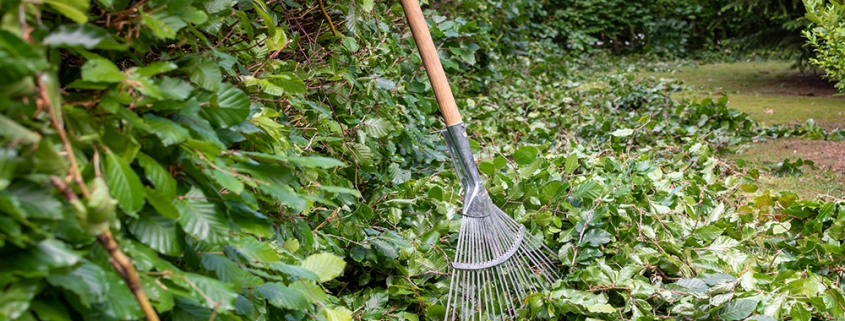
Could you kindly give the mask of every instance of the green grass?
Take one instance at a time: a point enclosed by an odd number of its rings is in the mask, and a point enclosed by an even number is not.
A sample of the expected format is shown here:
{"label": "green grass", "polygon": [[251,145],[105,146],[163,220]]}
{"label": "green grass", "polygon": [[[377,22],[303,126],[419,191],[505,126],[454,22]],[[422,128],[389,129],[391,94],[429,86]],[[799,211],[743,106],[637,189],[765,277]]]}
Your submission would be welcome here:
{"label": "green grass", "polygon": [[734,155],[728,158],[735,161],[741,159],[747,161],[750,168],[756,168],[761,169],[761,175],[758,181],[760,190],[769,190],[776,191],[792,190],[802,198],[813,198],[827,195],[841,198],[845,189],[845,175],[841,172],[825,168],[823,163],[816,163],[817,169],[812,169],[807,166],[801,167],[803,174],[799,176],[789,176],[777,177],[770,173],[762,170],[768,168],[768,162],[780,162],[786,159],[794,160],[800,157],[806,159],[805,155],[795,152],[791,145],[803,143],[801,139],[779,139],[765,142],[753,143],[744,146]]}
{"label": "green grass", "polygon": [[[729,95],[729,106],[749,114],[751,118],[766,125],[783,124],[800,124],[811,118],[828,129],[845,128],[845,99],[838,95],[832,83],[819,79],[820,71],[807,71],[805,75],[800,75],[798,70],[790,68],[791,62],[769,61],[703,65],[696,67],[684,67],[673,73],[640,72],[637,77],[675,78],[684,82],[688,90],[672,94],[674,98],[700,99],[706,97],[717,98],[723,95]],[[820,169],[802,168],[803,174],[799,176],[776,177],[765,171],[769,163],[798,158],[807,159],[813,148],[838,148],[842,145],[830,145],[799,139],[779,139],[766,142],[750,143],[740,148],[737,154],[728,158],[734,161],[741,159],[747,161],[751,168],[761,168],[760,189],[776,191],[791,190],[803,198],[813,198],[824,195],[841,196],[845,190],[845,174],[822,167],[835,163],[837,159],[815,159]]]}
{"label": "green grass", "polygon": [[707,97],[716,98],[727,93],[729,100],[729,106],[749,114],[755,120],[768,125],[777,124],[800,124],[811,118],[821,125],[829,129],[845,126],[845,100],[839,96],[832,96],[837,93],[832,84],[811,76],[813,73],[808,71],[806,77],[800,76],[797,70],[790,69],[790,62],[750,62],[698,66],[680,68],[678,72],[669,73],[641,72],[638,77],[673,78],[681,80],[690,90],[674,94],[674,98],[702,98]]}

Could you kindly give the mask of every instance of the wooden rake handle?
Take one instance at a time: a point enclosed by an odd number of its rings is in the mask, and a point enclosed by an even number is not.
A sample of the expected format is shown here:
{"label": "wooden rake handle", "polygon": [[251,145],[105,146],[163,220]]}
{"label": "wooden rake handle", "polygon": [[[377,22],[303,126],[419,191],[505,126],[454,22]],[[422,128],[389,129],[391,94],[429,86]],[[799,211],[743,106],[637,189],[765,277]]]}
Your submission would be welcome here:
{"label": "wooden rake handle", "polygon": [[462,122],[461,116],[458,110],[450,87],[438,55],[421,9],[418,0],[400,0],[408,21],[419,52],[420,54],[441,111],[448,127]]}

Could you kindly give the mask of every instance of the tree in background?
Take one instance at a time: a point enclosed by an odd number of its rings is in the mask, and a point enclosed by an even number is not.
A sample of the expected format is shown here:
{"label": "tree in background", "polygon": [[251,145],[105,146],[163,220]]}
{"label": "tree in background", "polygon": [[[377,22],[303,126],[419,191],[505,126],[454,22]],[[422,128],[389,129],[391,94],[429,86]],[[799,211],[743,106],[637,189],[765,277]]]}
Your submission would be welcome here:
{"label": "tree in background", "polygon": [[817,57],[809,59],[812,64],[825,69],[827,78],[838,82],[835,87],[841,91],[845,91],[845,25],[841,19],[845,9],[842,3],[835,1],[826,2],[821,0],[805,0],[806,12],[806,17],[815,24],[815,28],[803,31],[803,35],[807,38],[807,42],[815,51]]}

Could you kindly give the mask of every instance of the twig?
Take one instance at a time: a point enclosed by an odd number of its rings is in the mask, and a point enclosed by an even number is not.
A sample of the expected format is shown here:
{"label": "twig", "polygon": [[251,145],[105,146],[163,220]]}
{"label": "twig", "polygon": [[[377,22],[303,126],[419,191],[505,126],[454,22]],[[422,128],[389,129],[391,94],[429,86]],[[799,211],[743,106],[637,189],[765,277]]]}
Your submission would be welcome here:
{"label": "twig", "polygon": [[[106,231],[96,237],[101,244],[109,253],[112,259],[112,264],[125,280],[130,290],[134,295],[146,317],[150,321],[159,321],[158,316],[146,296],[141,287],[138,275],[131,261],[118,247],[110,231]],[[43,105],[50,115],[52,124],[58,133],[61,139],[71,167],[69,171],[78,185],[83,196],[87,198],[90,194],[79,169],[77,161],[66,132],[59,119],[54,107],[50,99],[50,95],[39,74],[38,76],[39,94]],[[65,184],[63,180],[55,176],[51,176],[50,180],[64,195],[70,201],[78,200],[76,194]]]}
{"label": "twig", "polygon": [[131,261],[118,247],[110,231],[107,231],[97,236],[97,239],[110,255],[113,261],[117,262],[123,269],[124,274],[122,275],[127,284],[127,286],[134,295],[146,317],[150,321],[158,321],[159,318],[142,289],[139,277]]}
{"label": "twig", "polygon": [[328,23],[335,37],[338,37],[338,34],[331,19],[331,18],[327,12],[324,5],[323,0],[318,0],[320,8]]}
{"label": "twig", "polygon": [[261,71],[268,61],[276,58],[280,52],[286,48],[286,47],[293,41],[289,39],[277,50],[265,59],[264,60],[258,68],[252,73],[252,77],[254,77]]}
{"label": "twig", "polygon": [[[141,286],[139,277],[131,261],[119,248],[110,231],[107,231],[97,236],[99,242],[109,254],[111,258],[110,262],[125,281],[128,287],[135,297],[146,317],[150,321],[159,321],[158,316],[149,301]],[[65,197],[69,201],[79,201],[78,197],[59,177],[51,176],[50,179],[52,183]]]}
{"label": "twig", "polygon": [[43,82],[40,74],[37,76],[38,80],[39,92],[40,98],[44,107],[48,112],[51,118],[51,123],[56,130],[62,142],[69,161],[71,165],[70,172],[77,184],[80,191],[86,199],[90,194],[79,169],[77,161],[66,132],[63,127],[52,103],[46,87]]}

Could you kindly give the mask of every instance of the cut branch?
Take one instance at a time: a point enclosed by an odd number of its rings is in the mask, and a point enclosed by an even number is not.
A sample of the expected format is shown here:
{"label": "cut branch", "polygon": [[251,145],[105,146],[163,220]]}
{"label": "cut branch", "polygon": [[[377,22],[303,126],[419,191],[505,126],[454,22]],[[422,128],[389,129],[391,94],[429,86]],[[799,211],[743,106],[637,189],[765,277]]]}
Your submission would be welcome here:
{"label": "cut branch", "polygon": [[79,189],[83,196],[87,198],[90,195],[81,173],[74,153],[66,132],[54,108],[62,108],[59,106],[52,106],[50,94],[42,79],[42,75],[37,75],[38,81],[40,100],[44,107],[50,115],[52,125],[57,132],[61,140],[68,159],[71,165],[70,172],[78,186]]}
{"label": "cut branch", "polygon": [[327,12],[324,5],[323,0],[318,0],[320,8],[329,25],[334,36],[337,38],[338,34],[330,16]]}
{"label": "cut branch", "polygon": [[142,288],[139,276],[131,261],[118,247],[110,231],[107,231],[97,236],[97,239],[110,255],[113,261],[123,269],[122,276],[126,282],[128,287],[135,297],[146,317],[150,321],[159,321],[158,315],[151,305]]}
{"label": "cut branch", "polygon": [[[128,287],[135,297],[146,317],[150,321],[159,321],[158,315],[151,305],[142,288],[139,277],[131,261],[119,248],[110,231],[107,231],[97,236],[97,240],[109,254],[111,258],[110,262],[127,284]],[[67,185],[63,180],[55,176],[51,176],[50,179],[52,183],[65,197],[69,202],[79,201],[78,197]]]}
{"label": "cut branch", "polygon": [[[111,231],[107,231],[97,236],[97,239],[100,243],[107,251],[112,258],[111,263],[126,282],[128,287],[135,297],[146,317],[150,321],[159,321],[158,315],[149,302],[141,286],[139,277],[130,259],[123,253],[119,249],[116,242],[110,232]],[[52,106],[48,90],[39,76],[38,78],[39,90],[41,101],[44,107],[48,112],[51,118],[51,123],[58,133],[61,139],[69,161],[71,165],[70,172],[84,197],[88,197],[90,194],[85,184],[78,166],[76,159],[66,132],[60,121],[54,105]],[[63,180],[55,176],[51,176],[50,180],[61,192],[69,201],[79,201],[77,195],[65,184]]]}

